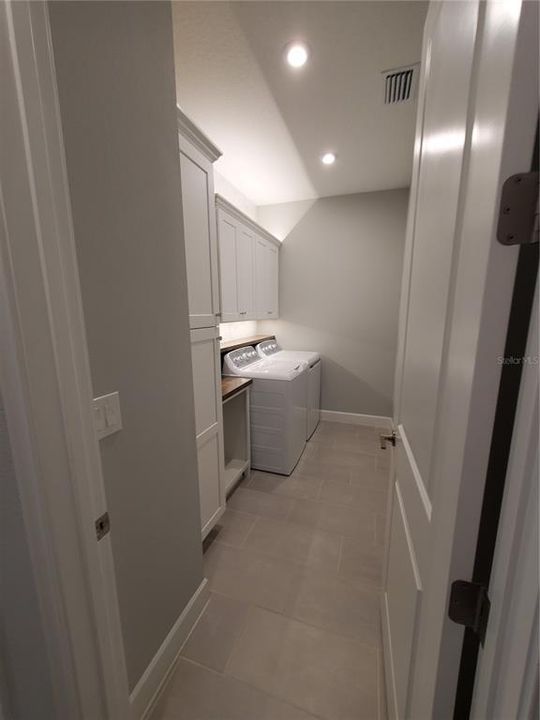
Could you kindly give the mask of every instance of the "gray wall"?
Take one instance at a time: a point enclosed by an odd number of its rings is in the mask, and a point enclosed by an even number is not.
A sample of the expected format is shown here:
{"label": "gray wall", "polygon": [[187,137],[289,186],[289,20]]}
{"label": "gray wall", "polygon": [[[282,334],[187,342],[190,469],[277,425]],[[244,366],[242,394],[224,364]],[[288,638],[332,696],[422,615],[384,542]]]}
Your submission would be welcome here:
{"label": "gray wall", "polygon": [[170,4],[163,2],[54,2],[49,5],[84,308],[95,396],[119,390],[124,430],[101,441],[102,460],[112,527],[112,540],[130,685],[132,689],[202,580],[202,570],[191,364],[187,308],[186,272],[182,227]]}
{"label": "gray wall", "polygon": [[259,208],[258,219],[268,229],[282,234],[292,223],[297,222],[284,239],[280,252],[280,320],[260,324],[260,330],[274,330],[284,348],[319,350],[323,357],[321,407],[328,410],[391,416],[402,264],[408,197],[408,189],[395,190],[324,198],[313,202],[293,203]]}

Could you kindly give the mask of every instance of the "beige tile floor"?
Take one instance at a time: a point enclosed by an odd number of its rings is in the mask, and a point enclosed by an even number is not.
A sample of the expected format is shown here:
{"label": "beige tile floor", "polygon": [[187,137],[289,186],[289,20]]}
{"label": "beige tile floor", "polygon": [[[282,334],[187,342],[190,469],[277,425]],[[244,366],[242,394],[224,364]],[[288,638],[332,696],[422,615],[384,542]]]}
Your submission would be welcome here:
{"label": "beige tile floor", "polygon": [[386,716],[383,685],[379,601],[388,481],[387,455],[379,450],[377,429],[322,421],[290,478],[255,471],[235,490],[215,537],[205,554],[205,569],[211,592],[209,603],[185,646],[169,684],[154,713],[153,720],[384,720]]}

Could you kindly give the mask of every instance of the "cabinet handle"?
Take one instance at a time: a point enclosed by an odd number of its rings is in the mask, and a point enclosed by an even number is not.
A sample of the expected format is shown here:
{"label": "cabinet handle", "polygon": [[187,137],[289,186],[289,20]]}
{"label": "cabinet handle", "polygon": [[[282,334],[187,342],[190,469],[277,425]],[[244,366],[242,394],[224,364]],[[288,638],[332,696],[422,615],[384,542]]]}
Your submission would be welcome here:
{"label": "cabinet handle", "polygon": [[247,311],[243,311],[243,312],[238,313],[241,315],[246,315],[247,313]]}
{"label": "cabinet handle", "polygon": [[273,311],[267,311],[267,314],[273,314]]}

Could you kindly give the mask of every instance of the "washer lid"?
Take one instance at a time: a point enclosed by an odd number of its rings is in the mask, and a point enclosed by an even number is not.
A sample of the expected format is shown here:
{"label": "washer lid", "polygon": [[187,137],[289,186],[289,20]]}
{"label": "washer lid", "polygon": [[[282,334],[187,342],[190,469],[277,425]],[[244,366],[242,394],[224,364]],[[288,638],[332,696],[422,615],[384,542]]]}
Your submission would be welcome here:
{"label": "washer lid", "polygon": [[313,351],[303,351],[285,350],[281,350],[277,355],[272,357],[280,358],[285,361],[285,360],[289,360],[293,361],[295,360],[303,362],[309,365],[311,365],[320,360],[320,353]]}
{"label": "washer lid", "polygon": [[253,347],[247,347],[232,351],[225,356],[223,366],[223,374],[228,375],[235,375],[252,378],[287,380],[292,380],[306,370],[307,365],[297,360],[289,360],[273,358],[260,358]]}
{"label": "washer lid", "polygon": [[257,344],[256,349],[260,357],[268,357],[273,359],[292,360],[300,360],[308,365],[312,365],[320,360],[320,353],[313,351],[304,351],[282,350],[275,339],[270,339]]}

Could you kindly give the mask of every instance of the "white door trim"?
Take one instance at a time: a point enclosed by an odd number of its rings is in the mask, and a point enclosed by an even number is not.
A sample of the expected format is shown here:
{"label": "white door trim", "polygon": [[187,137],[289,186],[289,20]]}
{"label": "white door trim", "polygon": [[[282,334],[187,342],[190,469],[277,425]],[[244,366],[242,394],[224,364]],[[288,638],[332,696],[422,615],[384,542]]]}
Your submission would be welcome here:
{"label": "white door trim", "polygon": [[[416,222],[416,206],[421,165],[421,159],[425,113],[425,96],[430,74],[431,52],[431,46],[426,51],[425,57],[419,68],[420,76],[417,81],[418,95],[417,105],[419,109],[417,113],[415,131],[415,141],[413,155],[413,168],[409,196],[401,288],[398,327],[398,336],[394,382],[393,413],[393,425],[397,427],[401,413],[401,401],[407,333],[407,320],[409,312],[409,304],[415,230]],[[428,42],[436,17],[440,9],[440,3],[431,3],[426,18],[423,35],[423,47]]]}
{"label": "white door trim", "polygon": [[128,720],[130,712],[128,686],[109,535],[97,543],[93,521],[106,509],[99,445],[93,424],[92,391],[72,223],[48,15],[47,3],[10,2],[0,5],[0,37],[2,48],[3,144],[0,150],[0,296],[0,320],[1,380],[16,475],[41,607],[59,717]]}
{"label": "white door trim", "polygon": [[537,359],[525,364],[514,429],[499,530],[489,591],[491,607],[484,649],[480,650],[471,717],[480,720],[484,718],[528,718],[534,698],[534,678],[537,674],[538,656],[538,610],[539,598],[538,575],[538,425],[539,421],[538,332],[538,286],[532,315],[526,358]]}

